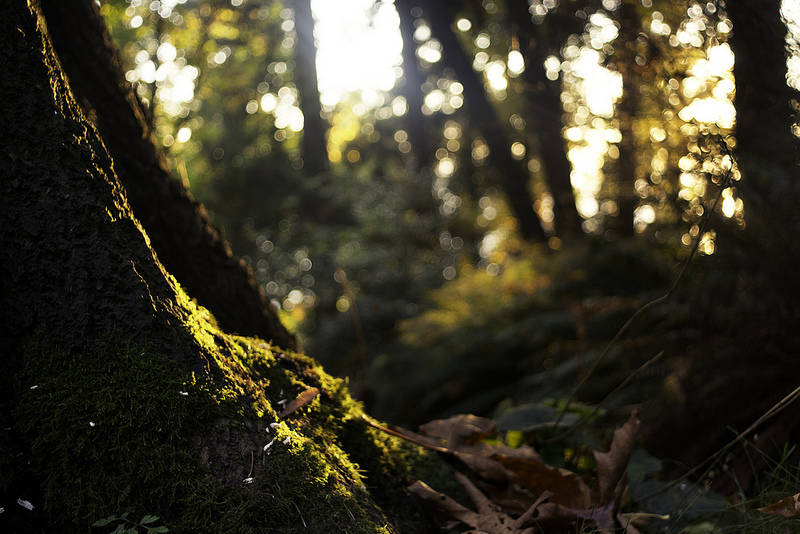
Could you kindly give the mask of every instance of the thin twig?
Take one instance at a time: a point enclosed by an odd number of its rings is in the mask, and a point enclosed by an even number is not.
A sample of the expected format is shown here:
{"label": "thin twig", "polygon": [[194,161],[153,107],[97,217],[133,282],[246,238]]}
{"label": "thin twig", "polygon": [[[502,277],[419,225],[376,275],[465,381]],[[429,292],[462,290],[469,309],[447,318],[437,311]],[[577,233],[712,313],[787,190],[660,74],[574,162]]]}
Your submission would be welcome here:
{"label": "thin twig", "polygon": [[378,424],[370,420],[366,415],[362,415],[362,419],[370,426],[383,432],[410,442],[433,451],[448,454],[454,452],[449,449],[442,447],[436,446],[430,443],[427,443],[412,436],[407,435],[387,427]]}

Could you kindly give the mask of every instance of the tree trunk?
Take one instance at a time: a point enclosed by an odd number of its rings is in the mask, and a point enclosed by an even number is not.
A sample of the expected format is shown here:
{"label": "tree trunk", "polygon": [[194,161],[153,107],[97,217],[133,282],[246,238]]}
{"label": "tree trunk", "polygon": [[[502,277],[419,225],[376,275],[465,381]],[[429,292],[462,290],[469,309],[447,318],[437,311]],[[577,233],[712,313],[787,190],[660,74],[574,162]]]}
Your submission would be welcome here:
{"label": "tree trunk", "polygon": [[[366,428],[359,407],[350,399],[344,386],[303,355],[284,354],[261,340],[228,335],[216,328],[207,311],[195,305],[163,267],[133,213],[102,138],[78,106],[50,42],[42,14],[34,1],[10,0],[0,5],[1,76],[0,81],[0,243],[0,503],[0,532],[88,532],[95,520],[128,512],[134,521],[150,513],[173,532],[326,532],[427,531],[430,523],[404,489],[408,466],[400,458],[415,460],[420,454]],[[305,408],[281,416],[285,402],[314,387],[320,392]],[[110,96],[120,89],[113,78],[96,78]],[[365,471],[372,489],[366,488],[354,461]],[[134,152],[141,141],[135,136],[127,141]]]}
{"label": "tree trunk", "polygon": [[533,209],[533,199],[528,187],[530,179],[528,171],[519,161],[513,159],[510,152],[510,144],[505,131],[486,95],[481,81],[451,28],[452,20],[451,13],[439,2],[431,1],[425,3],[433,34],[443,45],[443,62],[453,69],[458,79],[464,87],[464,95],[471,119],[483,133],[490,150],[490,158],[500,175],[500,184],[507,197],[511,211],[518,220],[520,232],[525,239],[532,241],[544,241],[546,237],[539,220]]}
{"label": "tree trunk", "polygon": [[304,120],[302,143],[303,167],[307,174],[316,174],[328,170],[327,145],[325,135],[326,129],[325,122],[321,116],[321,107],[316,68],[316,47],[314,37],[314,23],[310,0],[297,0],[294,4],[297,38],[295,80],[299,94]]}
{"label": "tree trunk", "polygon": [[636,59],[637,55],[637,41],[641,22],[634,4],[630,2],[624,2],[620,9],[620,33],[617,46],[621,56],[617,61],[617,69],[623,77],[623,95],[617,106],[621,137],[619,148],[619,157],[617,162],[618,206],[615,228],[622,236],[632,236],[634,232],[633,220],[637,199],[635,192],[635,186],[637,167],[637,154],[634,123],[640,111],[640,90],[642,79],[637,69]]}
{"label": "tree trunk", "polygon": [[200,304],[209,308],[222,328],[245,335],[256,335],[287,348],[295,348],[295,339],[284,328],[261,292],[251,272],[231,251],[229,246],[210,222],[204,209],[180,182],[170,176],[163,156],[154,146],[152,129],[147,119],[147,114],[127,81],[105,25],[94,2],[65,2],[46,0],[42,4],[52,42],[74,93],[94,121],[113,160],[116,173],[125,189],[130,204],[163,264]]}
{"label": "tree trunk", "polygon": [[[509,16],[518,36],[520,51],[525,59],[525,69],[523,73],[523,80],[526,86],[524,92],[529,109],[527,115],[530,124],[538,137],[541,150],[540,156],[546,180],[554,200],[554,219],[556,232],[563,237],[581,235],[581,217],[577,211],[574,194],[570,179],[571,165],[567,156],[566,145],[561,132],[563,125],[562,120],[561,83],[547,79],[544,64],[547,54],[544,48],[545,42],[543,28],[534,26],[528,7],[528,0],[514,0],[508,3]],[[555,47],[556,51],[562,42],[558,38]]]}
{"label": "tree trunk", "polygon": [[425,127],[427,121],[422,112],[423,99],[422,94],[423,75],[420,70],[416,52],[416,47],[413,35],[415,31],[414,18],[410,11],[418,4],[412,0],[397,0],[395,4],[400,20],[400,30],[403,42],[402,54],[403,66],[403,77],[398,91],[405,97],[408,109],[405,122],[418,168],[434,165],[434,150],[435,146],[427,134]]}
{"label": "tree trunk", "polygon": [[798,99],[798,94],[786,84],[786,27],[779,17],[780,0],[766,0],[758,3],[739,1],[726,2],[726,9],[733,23],[733,32],[729,42],[735,56],[734,75],[736,82],[736,152],[747,187],[757,192],[764,202],[795,205],[798,197],[798,140],[791,135],[793,119],[790,101]]}

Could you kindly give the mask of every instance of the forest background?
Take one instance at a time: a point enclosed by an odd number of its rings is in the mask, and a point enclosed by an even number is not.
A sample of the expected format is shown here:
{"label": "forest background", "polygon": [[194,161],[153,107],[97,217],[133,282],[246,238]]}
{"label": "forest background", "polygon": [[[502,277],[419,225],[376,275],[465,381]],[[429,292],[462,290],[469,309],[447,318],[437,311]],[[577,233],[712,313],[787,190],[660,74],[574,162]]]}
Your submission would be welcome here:
{"label": "forest background", "polygon": [[[699,367],[724,365],[719,387],[731,390],[738,371],[746,381],[749,366],[732,364],[746,353],[779,369],[786,353],[763,353],[770,343],[751,335],[745,350],[736,332],[773,330],[777,319],[772,295],[784,293],[792,277],[781,266],[793,253],[797,133],[789,104],[798,85],[797,5],[776,3],[727,7],[719,2],[534,2],[526,8],[525,2],[356,2],[337,6],[323,2],[133,2],[107,2],[102,8],[126,60],[127,77],[152,112],[156,134],[176,175],[187,181],[258,281],[302,346],[337,374],[346,376],[373,413],[399,423],[417,424],[438,416],[466,411],[486,414],[510,404],[564,396],[566,384],[582,377],[627,315],[669,286],[683,260],[697,250],[699,256],[673,302],[641,320],[627,340],[612,348],[614,364],[584,395],[591,400],[660,349],[668,352],[646,381],[647,397],[632,393],[617,402],[655,402],[657,389],[681,409],[694,395],[730,402],[706,376],[697,384],[685,382]],[[754,281],[763,275],[778,286],[768,290]],[[733,30],[737,16],[753,29]],[[772,392],[767,369],[762,386]],[[742,182],[746,167],[754,177]]]}

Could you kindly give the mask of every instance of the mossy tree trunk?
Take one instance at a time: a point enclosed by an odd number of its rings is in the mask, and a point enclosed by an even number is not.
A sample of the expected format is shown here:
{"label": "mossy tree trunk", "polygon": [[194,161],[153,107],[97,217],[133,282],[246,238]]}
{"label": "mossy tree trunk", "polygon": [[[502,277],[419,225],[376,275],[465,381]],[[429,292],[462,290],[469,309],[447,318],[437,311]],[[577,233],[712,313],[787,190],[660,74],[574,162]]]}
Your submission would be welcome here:
{"label": "mossy tree trunk", "polygon": [[[100,134],[77,103],[50,40],[38,3],[11,0],[0,4],[0,66],[4,74],[0,80],[0,243],[0,499],[2,532],[89,532],[94,520],[128,511],[133,520],[152,513],[173,532],[361,532],[426,531],[430,522],[403,489],[409,467],[425,455],[366,429],[360,410],[343,385],[305,356],[283,352],[261,340],[228,335],[217,328],[208,311],[195,305],[162,264],[131,207]],[[286,403],[311,387],[320,391],[307,406],[292,414],[279,415]],[[140,139],[128,139],[134,151]]]}
{"label": "mossy tree trunk", "polygon": [[283,327],[256,283],[250,270],[231,252],[230,247],[211,223],[203,207],[197,203],[182,183],[170,176],[164,156],[156,147],[148,113],[125,78],[119,59],[96,3],[89,1],[67,2],[44,0],[42,5],[55,51],[68,78],[72,91],[88,116],[92,118],[114,163],[114,169],[125,190],[128,201],[145,230],[161,262],[199,302],[213,312],[220,325],[228,331],[262,337],[290,350],[296,348],[294,337]]}

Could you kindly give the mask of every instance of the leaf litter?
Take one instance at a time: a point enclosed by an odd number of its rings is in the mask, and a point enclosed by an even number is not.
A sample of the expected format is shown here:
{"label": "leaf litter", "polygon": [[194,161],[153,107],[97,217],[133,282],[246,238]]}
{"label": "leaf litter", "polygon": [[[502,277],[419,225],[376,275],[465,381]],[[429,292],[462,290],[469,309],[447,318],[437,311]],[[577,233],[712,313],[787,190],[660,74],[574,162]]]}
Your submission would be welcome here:
{"label": "leaf litter", "polygon": [[592,490],[583,477],[569,470],[548,465],[532,447],[526,445],[516,448],[496,443],[481,442],[497,433],[495,421],[471,415],[458,415],[445,419],[432,421],[421,426],[419,434],[391,424],[384,426],[364,417],[367,423],[378,429],[426,448],[454,458],[472,473],[474,481],[458,471],[454,476],[473,502],[477,511],[470,509],[419,480],[407,487],[411,492],[428,502],[445,515],[472,528],[471,532],[493,534],[533,534],[533,526],[542,522],[561,524],[579,521],[593,523],[600,533],[610,533],[620,527],[629,534],[638,534],[630,516],[621,516],[619,509],[627,485],[624,476],[635,445],[640,423],[635,409],[627,421],[615,431],[609,450],[605,452],[593,451],[597,466],[596,490]]}
{"label": "leaf litter", "polygon": [[757,509],[761,512],[766,514],[777,515],[787,518],[800,518],[800,493],[782,499],[768,506]]}

